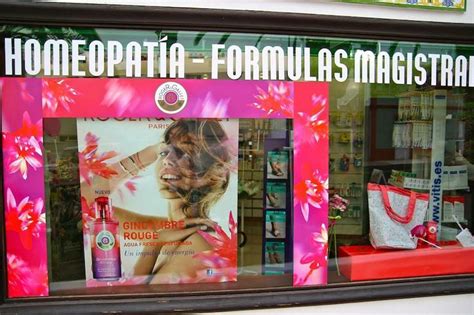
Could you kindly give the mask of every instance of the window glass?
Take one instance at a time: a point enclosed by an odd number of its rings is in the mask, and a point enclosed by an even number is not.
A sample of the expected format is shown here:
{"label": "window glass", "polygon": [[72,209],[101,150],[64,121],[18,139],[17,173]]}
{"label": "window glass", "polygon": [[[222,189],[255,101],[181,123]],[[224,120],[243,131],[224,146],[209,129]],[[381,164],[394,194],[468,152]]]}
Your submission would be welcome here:
{"label": "window glass", "polygon": [[[51,132],[45,135],[46,169],[49,211],[51,256],[50,293],[54,295],[77,294],[89,294],[91,288],[114,284],[112,292],[123,292],[121,285],[137,285],[139,290],[148,292],[152,284],[168,284],[153,289],[159,292],[220,289],[217,282],[228,282],[221,289],[291,285],[291,202],[290,181],[291,175],[290,120],[276,119],[272,120],[242,119],[237,120],[193,119],[172,120],[155,118],[133,119],[44,119],[44,129]],[[222,251],[222,256],[213,256],[215,247]],[[100,257],[110,247],[110,256]],[[226,209],[239,209],[235,214]],[[87,212],[80,209],[88,204]],[[208,284],[196,286],[196,282]]]}
{"label": "window glass", "polygon": [[[46,295],[68,295],[130,293],[129,285],[135,285],[133,292],[185,292],[297,286],[472,274],[473,266],[465,262],[474,254],[472,188],[474,181],[473,120],[474,96],[472,72],[474,50],[471,46],[257,34],[57,28],[2,27],[3,38],[35,39],[42,43],[59,38],[72,45],[72,40],[115,42],[125,55],[128,43],[165,42],[168,48],[177,42],[184,47],[185,79],[200,79],[208,85],[195,85],[201,97],[195,102],[210,110],[203,114],[163,118],[147,114],[134,115],[151,95],[133,90],[134,78],[124,80],[129,70],[123,60],[109,68],[117,79],[81,79],[88,88],[79,92],[59,75],[36,86],[25,77],[43,77],[48,70],[42,64],[35,75],[22,74],[20,79],[3,79],[2,99],[12,98],[10,88],[17,92],[18,102],[28,103],[35,93],[42,96],[43,119],[38,123],[21,112],[3,113],[3,122],[15,116],[24,126],[3,125],[5,178],[15,175],[17,183],[37,170],[44,160],[44,210],[37,199],[8,189],[8,181],[5,190],[9,297],[31,296],[45,288],[27,284],[40,282],[48,288]],[[318,118],[322,111],[276,116],[273,100],[287,98],[296,104],[300,89],[288,92],[286,83],[310,81],[316,76],[328,91],[326,96],[314,90],[312,102],[325,105],[330,119]],[[140,77],[173,81],[172,55],[149,54],[146,45],[141,45]],[[87,102],[103,84],[105,91],[104,100],[93,105],[118,108],[119,119],[104,111],[93,115],[56,117],[49,112],[72,110],[76,96]],[[317,163],[327,156],[327,180],[322,173],[310,172],[311,176],[299,181],[297,171],[306,172],[307,164],[295,162],[299,144],[316,145],[327,132],[329,155],[313,149],[304,161]],[[8,245],[8,240],[32,249],[42,228],[46,236],[44,265],[28,266],[25,253]],[[240,54],[252,47],[261,52],[267,47],[281,47],[267,55],[285,65],[282,72],[265,69],[263,57],[248,67]],[[230,115],[226,93],[233,93],[239,102],[266,113],[257,117]],[[233,82],[257,81],[252,91],[233,84],[219,89],[219,98],[211,88],[213,78]],[[85,45],[80,48],[87,61],[79,61],[76,68],[89,78],[95,76],[88,63],[94,55]],[[20,271],[26,274],[43,269],[47,278],[20,281],[12,276]],[[306,139],[295,121],[307,114],[311,132]],[[163,100],[176,105],[182,101],[180,94],[163,94]],[[163,74],[156,68],[150,70],[150,57],[166,64]],[[293,60],[293,70],[288,70],[289,51],[298,55],[299,48],[303,58]],[[229,69],[229,61],[243,59],[240,77],[236,67]],[[35,132],[42,129],[42,141],[22,131]],[[306,242],[294,237],[311,230]],[[19,143],[29,150],[16,155]],[[309,222],[323,212],[324,220]],[[213,57],[223,61],[213,68]],[[222,45],[222,49],[213,52],[213,45]],[[2,64],[3,77],[8,65]],[[293,71],[300,66],[299,76]]]}

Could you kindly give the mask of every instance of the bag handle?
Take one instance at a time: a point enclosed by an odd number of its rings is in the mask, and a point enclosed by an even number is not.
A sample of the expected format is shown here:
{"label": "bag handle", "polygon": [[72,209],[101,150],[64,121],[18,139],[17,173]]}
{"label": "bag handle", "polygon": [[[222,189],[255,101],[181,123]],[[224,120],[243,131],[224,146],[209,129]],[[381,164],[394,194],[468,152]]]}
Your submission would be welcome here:
{"label": "bag handle", "polygon": [[407,224],[412,220],[414,214],[416,199],[416,193],[412,191],[410,193],[410,198],[408,203],[407,212],[406,216],[401,216],[398,214],[392,209],[388,195],[387,188],[386,186],[380,185],[380,188],[385,209],[389,217],[396,221],[400,223]]}

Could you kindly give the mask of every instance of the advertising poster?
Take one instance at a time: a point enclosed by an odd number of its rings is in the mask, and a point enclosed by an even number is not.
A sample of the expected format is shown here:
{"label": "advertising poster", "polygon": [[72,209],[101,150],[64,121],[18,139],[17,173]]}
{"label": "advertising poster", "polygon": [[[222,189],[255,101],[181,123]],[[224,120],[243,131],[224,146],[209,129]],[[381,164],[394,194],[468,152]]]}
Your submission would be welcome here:
{"label": "advertising poster", "polygon": [[286,183],[282,182],[267,182],[266,187],[266,207],[269,209],[282,209],[286,208]]}
{"label": "advertising poster", "polygon": [[267,179],[288,179],[288,152],[284,151],[269,151],[267,158]]}
{"label": "advertising poster", "polygon": [[270,241],[266,242],[265,255],[265,261],[266,267],[273,267],[284,268],[285,260],[285,242]]}
{"label": "advertising poster", "polygon": [[350,2],[370,4],[374,4],[393,5],[409,7],[418,8],[440,9],[460,11],[465,11],[466,7],[466,0],[339,0],[345,2]]}
{"label": "advertising poster", "polygon": [[286,238],[286,211],[268,210],[266,212],[266,220],[265,224],[266,228],[266,238]]}
{"label": "advertising poster", "polygon": [[77,120],[82,207],[83,215],[86,219],[83,229],[86,278],[88,286],[135,284],[185,283],[236,281],[237,240],[231,236],[236,232],[237,190],[237,175],[236,171],[238,130],[238,120],[192,119],[105,119],[83,118]]}

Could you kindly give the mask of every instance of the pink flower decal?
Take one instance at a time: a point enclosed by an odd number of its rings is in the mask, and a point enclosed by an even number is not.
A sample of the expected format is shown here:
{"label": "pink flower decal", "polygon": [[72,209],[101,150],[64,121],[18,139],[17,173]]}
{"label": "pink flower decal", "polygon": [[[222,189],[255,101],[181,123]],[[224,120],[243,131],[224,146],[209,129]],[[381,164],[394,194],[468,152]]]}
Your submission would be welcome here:
{"label": "pink flower decal", "polygon": [[41,120],[34,124],[32,123],[28,112],[24,112],[23,116],[22,127],[14,132],[3,132],[3,139],[4,143],[3,146],[7,157],[6,160],[7,168],[10,174],[20,172],[23,179],[26,180],[28,176],[28,170],[29,166],[35,170],[43,166],[42,155],[42,146],[41,148],[42,139]]}
{"label": "pink flower decal", "polygon": [[31,271],[26,262],[20,258],[13,254],[7,254],[7,261],[8,283],[9,297],[18,297],[25,296],[29,294],[28,285],[31,279]]}
{"label": "pink flower decal", "polygon": [[22,297],[35,295],[36,296],[48,296],[48,274],[46,265],[43,264],[36,268],[29,266],[28,263],[19,257],[13,254],[7,254],[8,289],[8,294],[10,298],[17,297]]}
{"label": "pink flower decal", "polygon": [[[123,186],[127,192],[128,191],[133,196],[137,189],[137,185],[136,181],[141,178],[139,177],[141,176],[133,176],[133,177],[124,183]],[[123,192],[121,188],[119,188],[118,187],[117,192],[121,200],[124,200],[125,197]]]}
{"label": "pink flower decal", "polygon": [[306,254],[301,258],[300,263],[303,264],[309,264],[309,270],[305,277],[301,282],[304,284],[309,278],[314,271],[320,268],[325,268],[327,265],[328,236],[328,232],[325,225],[322,224],[320,233],[313,233],[313,237],[312,241],[314,246],[313,251]]}
{"label": "pink flower decal", "polygon": [[19,233],[21,242],[24,248],[30,250],[32,249],[32,240],[39,237],[40,233],[45,226],[45,213],[43,213],[44,203],[42,199],[38,198],[32,201],[29,200],[29,197],[26,197],[17,204],[16,200],[10,188],[7,188],[7,206],[5,218],[6,218],[6,227],[7,231]]}
{"label": "pink flower decal", "polygon": [[108,179],[118,174],[114,169],[110,168],[108,164],[105,161],[117,156],[117,153],[113,151],[105,152],[101,154],[97,154],[98,148],[98,142],[99,138],[89,132],[85,137],[86,144],[86,148],[79,153],[79,162],[80,176],[87,184],[91,185],[91,178],[94,174]]}
{"label": "pink flower decal", "polygon": [[42,124],[41,120],[39,120],[35,123],[33,124],[29,115],[25,110],[24,114],[23,112],[22,127],[12,134],[15,136],[24,137],[34,137],[36,138],[38,142],[42,142]]}
{"label": "pink flower decal", "polygon": [[327,121],[321,118],[325,110],[325,106],[327,105],[327,99],[324,97],[316,95],[312,95],[312,103],[307,112],[298,112],[296,118],[298,120],[298,124],[295,124],[298,129],[296,131],[299,135],[298,139],[294,139],[299,142],[297,146],[298,148],[302,143],[313,144],[323,138],[328,137],[329,125]]}
{"label": "pink flower decal", "polygon": [[215,236],[203,231],[197,231],[213,248],[212,250],[202,252],[195,255],[193,257],[201,260],[203,265],[214,270],[213,274],[208,276],[208,281],[216,282],[229,281],[235,281],[237,278],[237,225],[233,218],[232,212],[229,213],[229,226],[230,238],[218,224],[212,226],[216,232]]}
{"label": "pink flower decal", "polygon": [[42,167],[42,161],[40,157],[42,156],[40,145],[37,140],[33,137],[28,139],[16,137],[12,145],[11,144],[10,155],[7,161],[9,174],[15,173],[19,171],[21,174],[23,179],[27,180],[28,174],[28,165],[32,167],[35,171],[38,168]]}
{"label": "pink flower decal", "polygon": [[129,192],[133,195],[136,190],[136,183],[133,181],[140,177],[136,176],[135,176],[124,184],[124,185]]}
{"label": "pink flower decal", "polygon": [[260,109],[270,115],[273,113],[277,113],[285,117],[289,117],[293,116],[293,107],[294,103],[292,93],[292,83],[281,82],[279,83],[269,83],[267,91],[265,91],[258,87],[257,89],[259,94],[255,96],[257,102],[253,103],[256,108]]}
{"label": "pink flower decal", "polygon": [[28,286],[29,286],[29,290],[35,295],[40,296],[48,296],[49,289],[48,284],[49,283],[47,265],[43,263],[37,268],[32,269],[31,281],[30,282]]}
{"label": "pink flower decal", "polygon": [[203,104],[199,107],[196,107],[192,115],[196,117],[213,118],[224,118],[228,116],[227,113],[228,105],[230,101],[229,99],[221,99],[217,101],[213,97],[211,92],[208,92],[203,100],[200,100],[197,102]]}
{"label": "pink flower decal", "polygon": [[117,116],[122,116],[126,112],[133,113],[136,107],[141,103],[141,99],[140,95],[132,85],[119,80],[112,79],[105,85],[106,92],[104,97],[100,105],[105,106],[110,108],[114,108]]}
{"label": "pink flower decal", "polygon": [[309,219],[309,213],[310,205],[316,208],[321,208],[321,204],[328,201],[328,178],[324,178],[320,176],[317,170],[309,179],[305,179],[295,184],[294,189],[294,197],[296,201],[300,206],[302,214],[307,223]]}
{"label": "pink flower decal", "polygon": [[31,94],[29,88],[27,87],[26,78],[18,78],[17,81],[19,85],[21,93],[20,94],[22,98],[25,102],[30,102],[34,100],[34,98]]}
{"label": "pink flower decal", "polygon": [[83,197],[81,197],[81,201],[82,219],[82,223],[84,234],[87,234],[89,231],[89,223],[96,219],[96,215],[95,210],[92,204],[90,205],[88,204],[86,199]]}
{"label": "pink flower decal", "polygon": [[69,112],[71,108],[70,108],[75,102],[74,97],[80,94],[75,89],[68,85],[64,79],[43,79],[42,94],[42,106],[44,110],[54,113],[60,108],[65,110]]}
{"label": "pink flower decal", "polygon": [[[27,78],[23,78],[17,77],[19,78],[15,78],[14,83],[16,85],[17,93],[21,100],[27,103],[33,101],[34,99],[33,94],[32,96],[30,88],[27,84]],[[0,79],[0,93],[2,89],[2,87],[3,79]]]}

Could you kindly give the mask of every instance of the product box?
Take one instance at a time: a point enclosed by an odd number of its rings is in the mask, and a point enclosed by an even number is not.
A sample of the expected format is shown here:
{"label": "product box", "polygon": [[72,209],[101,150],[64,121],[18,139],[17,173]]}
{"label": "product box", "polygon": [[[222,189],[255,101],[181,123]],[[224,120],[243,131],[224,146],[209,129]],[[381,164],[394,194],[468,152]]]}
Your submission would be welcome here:
{"label": "product box", "polygon": [[269,241],[265,243],[265,267],[268,268],[284,268],[285,264],[285,242],[271,241]]}
{"label": "product box", "polygon": [[271,209],[286,209],[286,194],[287,190],[286,187],[286,183],[282,182],[267,182],[266,187],[266,208]]}
{"label": "product box", "polygon": [[465,201],[464,196],[443,196],[443,220],[446,222],[455,222],[453,216],[456,216],[457,220],[462,221],[466,219],[464,214],[465,210],[464,205],[465,207]]}
{"label": "product box", "polygon": [[459,165],[457,166],[445,166],[443,173],[443,189],[448,190],[453,190],[464,189],[468,188],[468,184],[467,167],[466,165]]}
{"label": "product box", "polygon": [[406,177],[405,179],[404,177],[403,187],[408,189],[423,190],[429,190],[430,180],[428,179],[410,178]]}
{"label": "product box", "polygon": [[287,151],[269,151],[267,157],[267,179],[288,179],[288,160],[289,160]]}
{"label": "product box", "polygon": [[369,245],[365,246],[342,246],[338,248],[339,258],[339,266],[341,273],[351,281],[378,280],[387,279],[441,275],[474,273],[474,248],[464,248],[456,241],[441,242],[441,249],[429,247],[425,247],[412,250],[398,250],[376,249]]}
{"label": "product box", "polygon": [[395,186],[409,189],[422,190],[429,190],[430,180],[428,179],[424,179],[416,178],[416,174],[402,171],[392,170],[391,176],[388,181],[388,183]]}
{"label": "product box", "polygon": [[286,211],[271,210],[267,210],[265,218],[266,219],[265,226],[265,238],[279,238],[284,239],[286,236]]}

